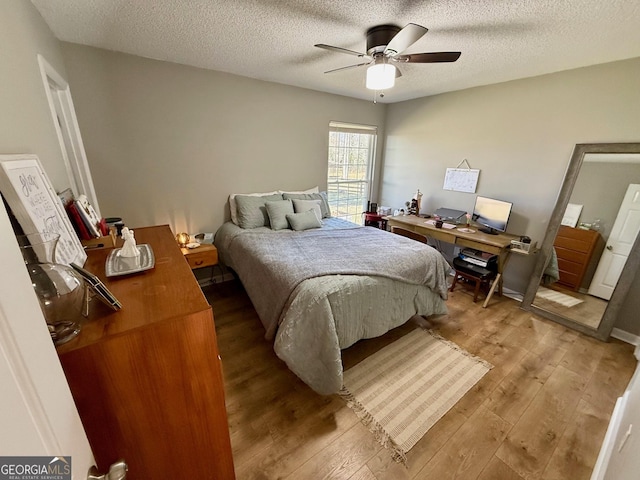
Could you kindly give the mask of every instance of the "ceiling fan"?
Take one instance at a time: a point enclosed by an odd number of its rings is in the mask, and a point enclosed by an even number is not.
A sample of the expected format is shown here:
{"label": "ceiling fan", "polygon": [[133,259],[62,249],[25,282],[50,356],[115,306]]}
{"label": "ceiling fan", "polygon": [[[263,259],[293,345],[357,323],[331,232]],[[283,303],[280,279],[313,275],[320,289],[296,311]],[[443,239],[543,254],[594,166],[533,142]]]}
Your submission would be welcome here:
{"label": "ceiling fan", "polygon": [[407,49],[427,33],[428,28],[410,23],[403,28],[393,25],[381,25],[370,28],[366,34],[367,50],[366,54],[343,48],[324,44],[316,44],[315,47],[327,50],[356,56],[366,61],[365,62],[330,70],[324,73],[331,73],[368,65],[366,81],[366,87],[373,90],[383,90],[393,87],[396,78],[402,75],[400,71],[395,64],[402,63],[426,63],[455,62],[460,56],[462,52],[439,52],[402,54]]}

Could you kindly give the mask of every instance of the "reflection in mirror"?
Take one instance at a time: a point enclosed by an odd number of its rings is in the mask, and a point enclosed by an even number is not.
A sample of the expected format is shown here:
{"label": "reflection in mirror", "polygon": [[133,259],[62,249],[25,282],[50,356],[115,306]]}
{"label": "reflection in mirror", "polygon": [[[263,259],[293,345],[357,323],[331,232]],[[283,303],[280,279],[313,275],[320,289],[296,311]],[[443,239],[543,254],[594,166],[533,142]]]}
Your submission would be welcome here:
{"label": "reflection in mirror", "polygon": [[[640,144],[591,144],[576,146],[561,193],[543,243],[535,272],[524,299],[523,306],[554,320],[603,339],[607,338],[612,328],[616,313],[628,289],[627,283],[620,284],[621,278],[635,275],[635,261],[628,263],[630,256],[637,257],[638,233],[640,226]],[[634,269],[623,276],[627,268]]]}

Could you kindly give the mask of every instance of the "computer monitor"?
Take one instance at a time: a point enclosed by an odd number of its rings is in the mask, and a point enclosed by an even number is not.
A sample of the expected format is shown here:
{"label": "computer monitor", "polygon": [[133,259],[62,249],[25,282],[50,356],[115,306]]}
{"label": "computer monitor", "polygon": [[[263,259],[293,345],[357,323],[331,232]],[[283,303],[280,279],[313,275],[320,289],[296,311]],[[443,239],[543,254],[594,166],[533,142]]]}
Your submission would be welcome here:
{"label": "computer monitor", "polygon": [[491,234],[495,234],[506,231],[507,225],[512,207],[512,203],[480,196],[477,196],[472,217],[474,221],[483,226],[480,231]]}

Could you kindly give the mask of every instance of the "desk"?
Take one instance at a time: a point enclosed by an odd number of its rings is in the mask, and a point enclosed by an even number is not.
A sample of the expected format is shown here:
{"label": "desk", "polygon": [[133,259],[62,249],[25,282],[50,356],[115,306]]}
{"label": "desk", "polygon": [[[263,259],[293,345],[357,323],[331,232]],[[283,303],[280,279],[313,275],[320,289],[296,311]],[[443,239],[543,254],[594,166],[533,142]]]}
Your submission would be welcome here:
{"label": "desk", "polygon": [[475,233],[465,233],[456,228],[452,229],[438,228],[432,225],[426,223],[427,219],[415,216],[392,216],[386,217],[389,227],[395,226],[407,229],[426,236],[462,247],[466,247],[494,254],[498,256],[498,273],[485,300],[483,307],[487,305],[497,286],[500,296],[502,293],[502,275],[510,252],[511,240],[519,240],[518,236],[502,233],[496,235],[486,234],[479,231],[474,227]]}

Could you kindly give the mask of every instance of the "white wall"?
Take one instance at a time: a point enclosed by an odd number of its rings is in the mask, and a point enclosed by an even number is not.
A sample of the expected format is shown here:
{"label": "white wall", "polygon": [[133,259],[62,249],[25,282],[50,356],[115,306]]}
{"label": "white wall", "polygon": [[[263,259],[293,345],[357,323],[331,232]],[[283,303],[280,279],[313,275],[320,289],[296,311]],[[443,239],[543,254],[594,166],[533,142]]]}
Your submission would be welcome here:
{"label": "white wall", "polygon": [[[481,87],[389,105],[386,125],[387,139],[385,148],[380,203],[397,208],[402,205],[418,187],[423,193],[423,211],[428,212],[442,206],[471,211],[476,195],[442,190],[445,168],[457,166],[465,157],[473,168],[481,169],[477,194],[513,202],[514,206],[508,229],[509,233],[529,236],[535,241],[541,243],[575,143],[640,142],[640,58]],[[523,293],[534,265],[533,259],[512,256],[505,277],[506,287]],[[628,330],[640,335],[640,324]],[[640,293],[637,281],[633,291]]]}
{"label": "white wall", "polygon": [[316,185],[326,188],[329,121],[333,120],[379,126],[382,138],[385,105],[261,81],[67,43],[62,43],[76,110],[103,216],[120,216],[131,226],[169,223],[175,231],[215,231],[228,216],[227,200],[230,193],[269,191],[279,189],[305,189]]}
{"label": "white wall", "polygon": [[66,75],[59,43],[31,3],[23,0],[3,0],[0,7],[0,61],[3,70],[0,76],[0,135],[0,153],[34,153],[38,155],[55,189],[59,191],[69,186],[67,175],[40,73],[36,55],[41,53],[62,76]]}

